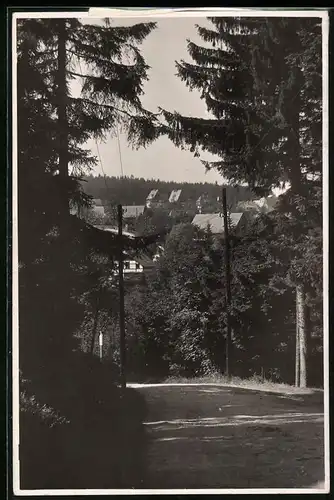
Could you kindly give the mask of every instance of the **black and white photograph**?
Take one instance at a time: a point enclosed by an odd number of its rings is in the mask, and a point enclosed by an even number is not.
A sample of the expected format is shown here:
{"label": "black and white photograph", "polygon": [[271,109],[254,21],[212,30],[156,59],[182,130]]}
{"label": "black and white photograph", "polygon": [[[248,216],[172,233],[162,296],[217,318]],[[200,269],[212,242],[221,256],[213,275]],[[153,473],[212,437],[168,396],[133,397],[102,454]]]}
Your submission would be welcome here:
{"label": "black and white photograph", "polygon": [[328,19],[326,10],[200,9],[92,9],[88,12],[23,12],[12,14],[12,165],[13,289],[12,302],[13,488],[16,495],[247,493],[329,493],[328,234]]}

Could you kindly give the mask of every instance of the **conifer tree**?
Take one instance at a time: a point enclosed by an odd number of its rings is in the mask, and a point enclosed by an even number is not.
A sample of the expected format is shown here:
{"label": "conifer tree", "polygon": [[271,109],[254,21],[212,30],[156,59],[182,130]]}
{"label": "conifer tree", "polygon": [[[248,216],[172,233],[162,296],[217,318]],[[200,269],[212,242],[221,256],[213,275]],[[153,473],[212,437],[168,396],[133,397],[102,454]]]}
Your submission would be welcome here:
{"label": "conifer tree", "polygon": [[[292,236],[289,242],[294,262],[303,260],[301,252],[305,247],[305,242],[311,238],[309,224],[303,225],[304,217],[295,225],[295,221],[303,214],[299,209],[308,210],[308,202],[316,206],[319,214],[319,190],[321,182],[321,24],[317,18],[298,19],[294,18],[209,18],[212,28],[196,27],[204,43],[200,46],[188,40],[188,51],[194,63],[177,62],[177,74],[190,90],[195,89],[199,90],[210,114],[210,118],[194,118],[162,110],[165,121],[159,132],[167,134],[176,145],[189,148],[197,156],[206,152],[220,156],[220,160],[212,162],[202,161],[207,168],[216,168],[233,185],[245,183],[258,194],[269,194],[272,188],[287,184],[290,188],[279,209],[283,214],[285,225],[278,241],[282,242],[284,231]],[[299,313],[300,318],[304,314],[305,280],[300,269],[289,266],[285,268],[287,276],[297,288],[297,297],[303,298]],[[281,250],[280,257],[284,258],[284,245],[277,244],[276,251]],[[282,229],[282,219],[276,226]],[[301,384],[306,385],[306,374]],[[303,319],[298,324],[306,324]]]}
{"label": "conifer tree", "polygon": [[[148,77],[148,67],[140,52],[139,46],[145,38],[155,27],[155,23],[139,24],[127,27],[111,27],[107,21],[102,26],[98,25],[86,24],[77,19],[26,19],[20,21],[18,27],[18,94],[19,102],[24,101],[30,108],[43,105],[50,123],[41,130],[44,134],[34,138],[33,145],[46,151],[53,152],[53,174],[57,174],[57,179],[65,197],[62,201],[66,203],[78,201],[75,194],[78,187],[77,181],[95,165],[98,160],[84,147],[89,138],[103,139],[107,132],[115,133],[117,125],[125,127],[130,141],[145,143],[145,123],[149,127],[151,116],[141,105],[140,97],[143,92],[143,83]],[[71,86],[75,79],[80,88],[80,94],[77,98],[72,95]],[[28,133],[28,124],[23,122],[21,128],[23,134]],[[52,149],[44,147],[47,137],[52,141]],[[23,154],[27,154],[23,136],[21,140]]]}
{"label": "conifer tree", "polygon": [[[82,232],[78,226],[74,227],[68,216],[71,204],[89,204],[90,198],[81,191],[80,180],[98,161],[85,146],[89,138],[102,139],[107,132],[115,132],[117,124],[127,129],[132,142],[145,140],[145,133],[139,134],[138,122],[149,122],[151,114],[143,109],[140,99],[149,68],[140,52],[140,44],[154,27],[154,23],[140,24],[127,27],[110,27],[107,22],[101,26],[86,24],[77,19],[32,19],[18,20],[17,28],[18,157],[19,204],[19,257],[21,265],[20,284],[20,318],[20,348],[30,367],[47,366],[52,358],[57,366],[60,357],[69,351],[69,340],[80,323],[84,303],[77,304],[84,290],[94,290],[101,273],[98,266],[91,260],[91,250],[82,239]],[[80,90],[78,97],[72,94],[74,78]]]}

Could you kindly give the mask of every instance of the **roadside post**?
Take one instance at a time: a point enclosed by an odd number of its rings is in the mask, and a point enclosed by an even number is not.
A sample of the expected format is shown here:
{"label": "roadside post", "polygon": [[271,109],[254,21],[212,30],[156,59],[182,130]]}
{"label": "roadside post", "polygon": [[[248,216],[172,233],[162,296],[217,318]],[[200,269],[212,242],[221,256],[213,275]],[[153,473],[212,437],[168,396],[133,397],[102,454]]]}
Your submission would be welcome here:
{"label": "roadside post", "polygon": [[126,388],[126,352],[125,329],[125,321],[124,298],[124,282],[123,247],[123,233],[122,229],[123,223],[123,216],[122,205],[119,203],[117,212],[118,214],[118,244],[119,254],[118,258],[119,284],[119,309],[120,331],[120,370],[121,388],[124,389]]}

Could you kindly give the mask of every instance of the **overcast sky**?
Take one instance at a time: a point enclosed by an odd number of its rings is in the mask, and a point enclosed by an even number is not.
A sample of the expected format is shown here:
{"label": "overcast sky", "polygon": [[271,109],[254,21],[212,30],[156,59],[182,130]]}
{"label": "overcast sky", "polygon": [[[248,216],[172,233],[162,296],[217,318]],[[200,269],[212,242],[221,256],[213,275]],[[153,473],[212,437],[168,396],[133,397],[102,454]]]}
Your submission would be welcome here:
{"label": "overcast sky", "polygon": [[[175,60],[189,59],[186,47],[187,38],[201,44],[201,40],[197,35],[195,24],[205,25],[209,22],[204,18],[168,18],[158,20],[157,28],[148,36],[142,45],[142,53],[151,69],[149,73],[150,80],[145,84],[145,94],[142,98],[144,107],[155,112],[159,106],[171,111],[177,110],[183,114],[203,117],[207,116],[205,104],[200,98],[198,92],[190,92],[182,81],[176,77]],[[124,175],[134,175],[135,177],[158,178],[165,180],[196,182],[206,181],[211,182],[222,182],[222,177],[214,170],[206,174],[205,169],[198,158],[194,158],[192,153],[178,149],[165,136],[146,148],[134,152],[127,144],[125,136],[120,136],[121,153]],[[121,175],[121,169],[117,139],[109,137],[106,143],[99,144],[99,149],[101,156],[104,170],[107,175]],[[132,24],[153,19],[117,19],[114,23],[118,25]],[[97,149],[95,143],[88,143],[96,155]],[[100,165],[95,173],[102,173]],[[204,159],[212,159],[207,155]]]}

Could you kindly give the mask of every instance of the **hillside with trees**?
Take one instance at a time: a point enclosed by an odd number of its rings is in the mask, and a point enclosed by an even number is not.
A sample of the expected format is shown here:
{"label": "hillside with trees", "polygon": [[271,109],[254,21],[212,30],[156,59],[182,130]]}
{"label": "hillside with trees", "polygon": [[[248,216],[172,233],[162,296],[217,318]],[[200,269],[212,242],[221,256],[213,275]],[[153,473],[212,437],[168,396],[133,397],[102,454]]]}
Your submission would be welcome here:
{"label": "hillside with trees", "polygon": [[[209,199],[216,200],[221,197],[222,187],[216,183],[196,183],[186,182],[182,183],[162,181],[158,179],[148,179],[131,177],[112,177],[99,175],[97,176],[90,175],[84,177],[84,181],[82,184],[85,193],[95,198],[114,203],[120,203],[124,205],[144,205],[149,192],[153,189],[158,189],[159,192],[169,196],[172,190],[181,189],[183,198],[187,200],[191,200],[195,201],[203,194],[208,195]],[[233,207],[240,201],[246,201],[254,199],[254,193],[246,187],[242,186],[232,187],[228,185],[227,190],[228,203]]]}

